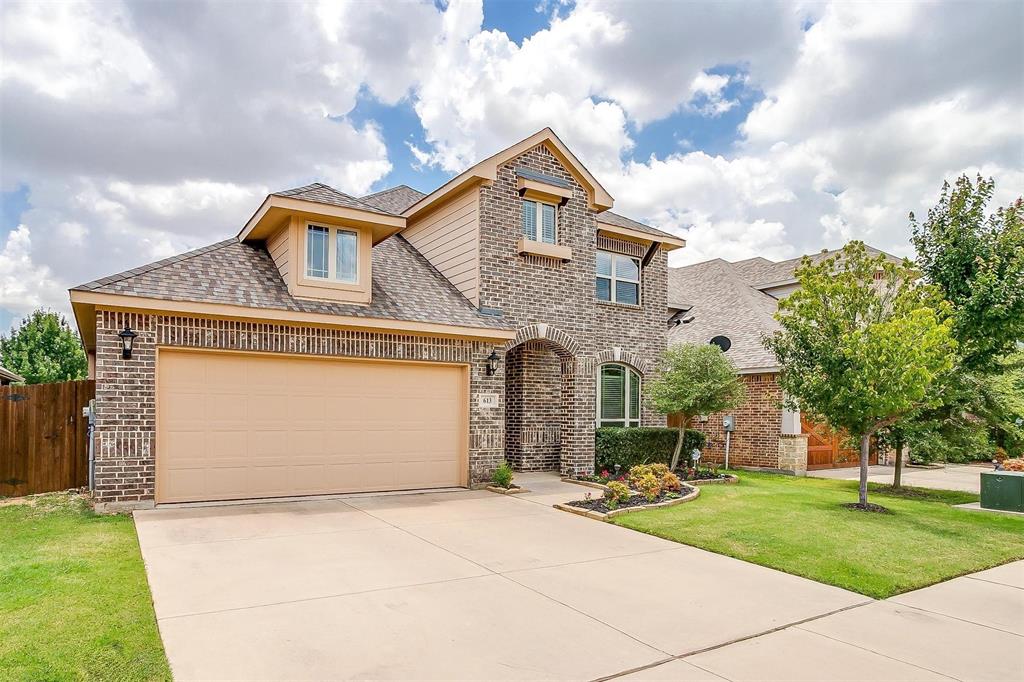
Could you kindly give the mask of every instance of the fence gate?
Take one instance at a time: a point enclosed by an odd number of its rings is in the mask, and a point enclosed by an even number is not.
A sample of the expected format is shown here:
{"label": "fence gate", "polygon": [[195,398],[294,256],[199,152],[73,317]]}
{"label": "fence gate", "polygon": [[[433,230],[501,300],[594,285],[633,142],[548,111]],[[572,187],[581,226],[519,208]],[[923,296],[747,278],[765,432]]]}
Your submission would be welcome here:
{"label": "fence gate", "polygon": [[81,411],[95,395],[95,382],[90,380],[57,383],[0,387],[0,496],[16,496],[81,487],[88,484],[88,423]]}

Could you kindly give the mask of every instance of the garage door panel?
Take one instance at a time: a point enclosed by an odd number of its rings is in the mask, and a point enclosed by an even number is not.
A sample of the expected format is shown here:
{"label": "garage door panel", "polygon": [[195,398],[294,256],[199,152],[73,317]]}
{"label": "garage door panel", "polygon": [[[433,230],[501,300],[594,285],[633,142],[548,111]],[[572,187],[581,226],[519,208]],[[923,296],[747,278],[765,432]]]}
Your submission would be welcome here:
{"label": "garage door panel", "polygon": [[457,366],[317,359],[280,356],[162,351],[158,363],[158,420],[157,495],[160,502],[259,497],[449,486],[461,485],[465,474],[464,454],[467,406],[463,388],[464,370]]}

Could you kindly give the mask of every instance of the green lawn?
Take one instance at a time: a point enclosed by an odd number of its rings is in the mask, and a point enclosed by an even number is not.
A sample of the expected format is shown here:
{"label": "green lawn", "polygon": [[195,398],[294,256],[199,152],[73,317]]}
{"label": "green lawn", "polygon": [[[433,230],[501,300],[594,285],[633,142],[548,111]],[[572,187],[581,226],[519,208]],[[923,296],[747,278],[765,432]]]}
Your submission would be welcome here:
{"label": "green lawn", "polygon": [[132,519],[126,516],[96,516],[80,498],[56,495],[37,498],[37,504],[0,506],[0,680],[64,680],[73,679],[140,680],[170,679],[170,673],[159,635]]}
{"label": "green lawn", "polygon": [[893,514],[870,513],[845,509],[840,504],[857,501],[856,482],[737,472],[741,480],[735,485],[704,485],[699,499],[683,505],[623,515],[613,520],[619,525],[855,591],[878,599],[1024,557],[1024,518],[954,509],[951,505],[978,500],[977,494],[919,489],[899,493],[886,486],[873,485],[868,499],[889,508]]}

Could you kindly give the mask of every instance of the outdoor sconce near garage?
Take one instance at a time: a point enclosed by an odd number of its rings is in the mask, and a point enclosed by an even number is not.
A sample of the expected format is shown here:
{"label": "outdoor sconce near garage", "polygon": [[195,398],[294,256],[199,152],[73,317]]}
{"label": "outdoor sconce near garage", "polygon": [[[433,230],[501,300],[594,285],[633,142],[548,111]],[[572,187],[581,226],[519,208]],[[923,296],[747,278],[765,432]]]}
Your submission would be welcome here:
{"label": "outdoor sconce near garage", "polygon": [[138,335],[126,323],[124,329],[118,333],[122,346],[122,359],[130,359],[132,355],[134,340]]}
{"label": "outdoor sconce near garage", "polygon": [[489,376],[493,376],[498,369],[499,357],[495,349],[491,353],[487,358],[486,375]]}

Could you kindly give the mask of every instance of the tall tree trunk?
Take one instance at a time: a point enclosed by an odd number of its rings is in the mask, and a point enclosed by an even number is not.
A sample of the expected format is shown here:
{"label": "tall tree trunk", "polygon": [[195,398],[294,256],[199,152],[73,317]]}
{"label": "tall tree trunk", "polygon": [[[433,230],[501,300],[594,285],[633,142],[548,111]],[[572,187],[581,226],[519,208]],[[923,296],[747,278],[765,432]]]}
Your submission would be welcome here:
{"label": "tall tree trunk", "polygon": [[671,462],[670,470],[675,471],[678,466],[681,453],[685,438],[685,434],[690,421],[690,417],[683,414],[680,418],[680,423],[678,430],[677,439]]}
{"label": "tall tree trunk", "polygon": [[870,434],[865,434],[861,436],[860,449],[860,469],[859,492],[859,502],[861,506],[866,506],[867,502],[867,494],[868,472],[870,448]]}
{"label": "tall tree trunk", "polygon": [[897,489],[901,488],[901,481],[903,461],[903,443],[901,439],[897,439],[895,442],[895,454],[894,471],[893,488]]}

